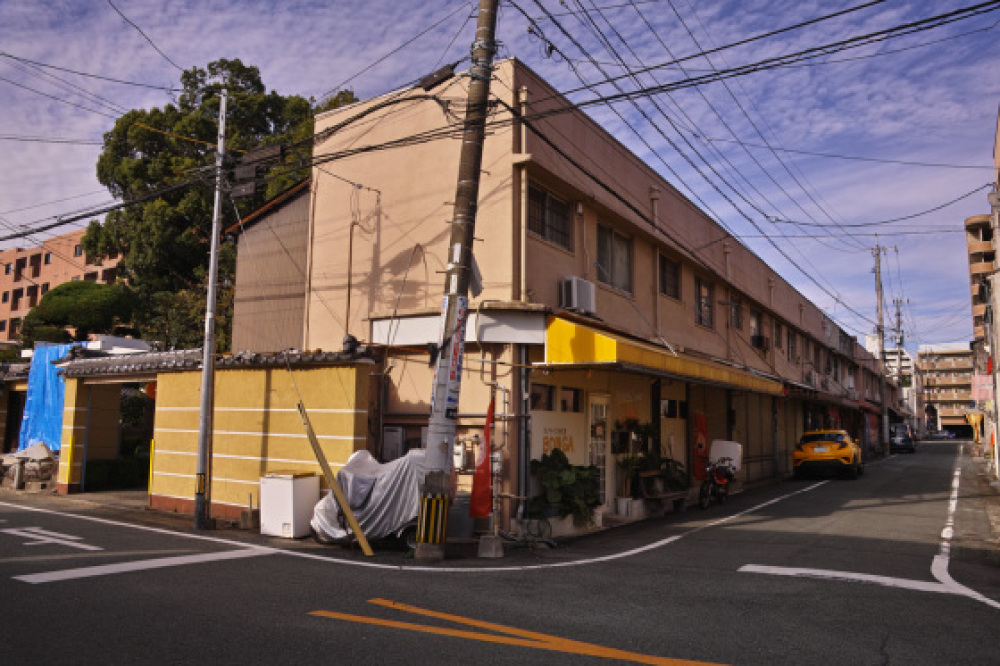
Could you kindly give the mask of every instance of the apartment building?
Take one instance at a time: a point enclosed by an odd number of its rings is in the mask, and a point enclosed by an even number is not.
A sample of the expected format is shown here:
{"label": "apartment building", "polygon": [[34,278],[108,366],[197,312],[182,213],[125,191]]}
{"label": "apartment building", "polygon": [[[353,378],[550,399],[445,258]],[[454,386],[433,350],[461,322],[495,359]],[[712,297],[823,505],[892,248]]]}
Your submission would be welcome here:
{"label": "apartment building", "polygon": [[[889,381],[893,382],[898,386],[900,410],[899,417],[915,428],[922,427],[923,421],[922,416],[924,409],[922,390],[922,380],[915,361],[908,351],[902,347],[883,349],[883,365]],[[865,348],[871,354],[877,357],[879,346],[877,336],[873,334],[865,335]]]}
{"label": "apartment building", "polygon": [[965,342],[952,343],[920,345],[918,349],[918,366],[923,376],[923,391],[928,430],[934,430],[959,428],[965,430],[968,426],[966,414],[976,409],[972,391],[973,377],[973,353],[969,343]]}
{"label": "apartment building", "polygon": [[[504,490],[529,494],[528,461],[559,447],[574,464],[594,464],[601,473],[601,512],[623,514],[615,499],[623,494],[621,466],[627,457],[651,452],[680,461],[697,476],[712,439],[734,440],[743,444],[742,480],[751,483],[788,475],[795,443],[804,429],[845,427],[871,450],[879,448],[882,401],[896,398],[880,393],[879,362],[803,295],[646,164],[517,59],[496,63],[493,92],[496,99],[484,148],[474,249],[481,289],[469,299],[461,396],[455,415],[459,433],[481,432],[490,394],[496,394]],[[431,90],[401,91],[318,116],[315,154],[342,156],[313,170],[311,180],[244,223],[238,249],[232,349],[263,352],[287,348],[336,350],[354,337],[377,349],[368,447],[384,459],[423,443],[434,367],[427,351],[438,343],[443,271],[454,258],[448,243],[461,138],[442,129],[455,123],[454,100],[465,99],[467,77],[456,77]]]}
{"label": "apartment building", "polygon": [[28,247],[19,247],[0,251],[0,342],[14,342],[18,340],[22,319],[50,289],[69,281],[84,280],[113,284],[117,276],[118,258],[104,260],[100,266],[93,263],[85,256],[81,243],[85,230],[81,229],[47,239],[39,245]]}

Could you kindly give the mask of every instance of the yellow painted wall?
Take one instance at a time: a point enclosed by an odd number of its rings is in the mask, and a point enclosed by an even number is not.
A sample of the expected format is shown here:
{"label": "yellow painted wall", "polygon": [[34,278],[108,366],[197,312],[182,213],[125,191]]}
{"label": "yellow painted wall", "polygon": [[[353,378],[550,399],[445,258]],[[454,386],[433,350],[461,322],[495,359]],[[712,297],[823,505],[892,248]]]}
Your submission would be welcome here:
{"label": "yellow painted wall", "polygon": [[57,484],[64,485],[79,484],[82,476],[84,441],[86,426],[86,390],[82,390],[78,379],[71,378],[65,380],[66,387],[65,391],[61,446]]}
{"label": "yellow painted wall", "polygon": [[[266,473],[285,470],[321,473],[304,430],[297,408],[298,397],[287,368],[271,369],[219,369],[216,374],[210,493],[212,502],[237,506],[258,505],[258,479]],[[368,387],[373,364],[358,364],[349,366],[294,369],[294,377],[322,448],[335,472],[352,453],[367,446],[368,414],[367,409]],[[182,499],[194,499],[200,412],[201,372],[161,374],[158,379],[155,430],[155,450],[150,494]]]}

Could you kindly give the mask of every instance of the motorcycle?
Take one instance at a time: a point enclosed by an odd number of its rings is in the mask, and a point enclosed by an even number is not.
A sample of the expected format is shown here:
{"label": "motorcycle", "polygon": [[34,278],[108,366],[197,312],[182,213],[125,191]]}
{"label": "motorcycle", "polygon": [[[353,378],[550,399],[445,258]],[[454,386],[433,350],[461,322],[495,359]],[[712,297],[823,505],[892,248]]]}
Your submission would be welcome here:
{"label": "motorcycle", "polygon": [[723,457],[706,465],[706,477],[701,485],[699,493],[699,508],[707,509],[714,496],[720,505],[725,503],[728,495],[730,482],[734,481],[736,469],[733,459],[729,457]]}

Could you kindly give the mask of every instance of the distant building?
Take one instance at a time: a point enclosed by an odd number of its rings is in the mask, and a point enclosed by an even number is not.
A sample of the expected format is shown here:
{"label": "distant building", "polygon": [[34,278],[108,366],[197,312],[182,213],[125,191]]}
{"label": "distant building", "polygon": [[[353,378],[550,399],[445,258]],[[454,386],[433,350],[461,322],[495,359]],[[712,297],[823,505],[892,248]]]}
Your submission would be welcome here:
{"label": "distant building", "polygon": [[930,430],[952,428],[969,427],[965,415],[976,408],[972,396],[973,354],[969,342],[953,343],[920,345],[918,351],[918,366],[923,376],[923,384],[927,425]]}
{"label": "distant building", "polygon": [[[898,383],[900,394],[899,402],[905,413],[901,415],[906,420],[918,420],[923,412],[923,402],[921,398],[922,381],[913,358],[905,348],[884,348],[883,361],[888,381]],[[876,335],[866,335],[865,344],[866,350],[873,355],[878,356],[878,339]],[[920,424],[911,423],[914,427]]]}
{"label": "distant building", "polygon": [[16,248],[0,251],[0,343],[18,340],[24,316],[33,308],[50,289],[67,282],[81,280],[105,283],[112,283],[116,280],[118,258],[104,259],[101,265],[96,265],[84,254],[81,243],[86,230],[81,229],[45,240],[40,245],[24,248]]}

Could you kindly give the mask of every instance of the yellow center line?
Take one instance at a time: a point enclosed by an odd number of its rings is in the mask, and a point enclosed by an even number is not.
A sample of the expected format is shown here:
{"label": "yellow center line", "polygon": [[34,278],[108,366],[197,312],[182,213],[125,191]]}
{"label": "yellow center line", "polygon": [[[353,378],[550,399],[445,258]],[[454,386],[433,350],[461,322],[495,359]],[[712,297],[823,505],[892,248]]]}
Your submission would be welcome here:
{"label": "yellow center line", "polygon": [[630,661],[638,663],[680,666],[685,665],[693,666],[708,663],[667,658],[625,651],[539,633],[489,622],[439,612],[381,599],[371,599],[371,603],[394,609],[498,632],[494,634],[425,625],[329,611],[312,611],[310,615],[366,624],[402,629],[424,633],[545,650]]}

